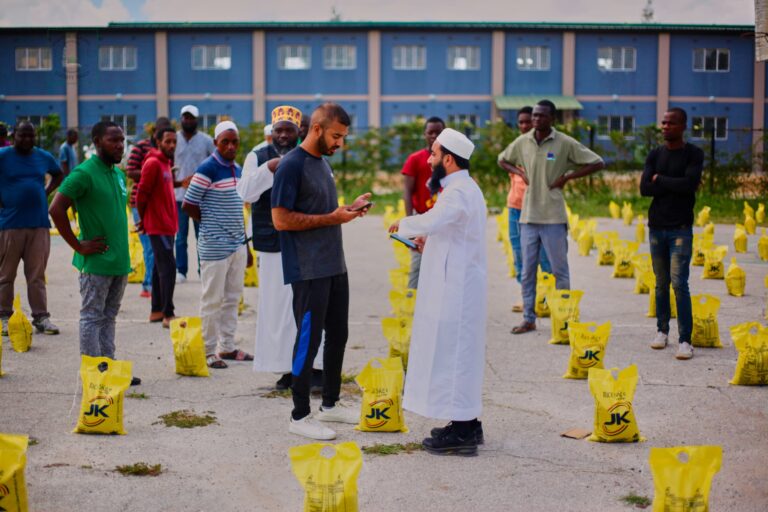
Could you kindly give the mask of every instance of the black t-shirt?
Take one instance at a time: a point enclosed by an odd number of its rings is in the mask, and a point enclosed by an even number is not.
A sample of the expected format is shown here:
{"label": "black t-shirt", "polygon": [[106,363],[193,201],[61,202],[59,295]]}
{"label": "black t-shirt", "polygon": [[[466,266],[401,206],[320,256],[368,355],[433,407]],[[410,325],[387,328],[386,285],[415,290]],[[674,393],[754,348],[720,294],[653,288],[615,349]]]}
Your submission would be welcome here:
{"label": "black t-shirt", "polygon": [[[662,145],[651,151],[646,160],[640,186],[642,196],[653,196],[648,215],[648,227],[656,229],[670,229],[693,226],[694,215],[695,193],[701,181],[704,157],[704,152],[698,147],[687,142],[682,148],[671,150]],[[658,175],[655,181],[651,181],[654,175]]]}
{"label": "black t-shirt", "polygon": [[[271,197],[272,207],[282,207],[292,211],[307,214],[328,214],[338,208],[338,202],[336,188],[331,167],[325,159],[312,156],[299,146],[282,157],[275,174]],[[346,268],[342,240],[341,225],[301,231],[279,231],[285,284],[333,276],[346,273]]]}

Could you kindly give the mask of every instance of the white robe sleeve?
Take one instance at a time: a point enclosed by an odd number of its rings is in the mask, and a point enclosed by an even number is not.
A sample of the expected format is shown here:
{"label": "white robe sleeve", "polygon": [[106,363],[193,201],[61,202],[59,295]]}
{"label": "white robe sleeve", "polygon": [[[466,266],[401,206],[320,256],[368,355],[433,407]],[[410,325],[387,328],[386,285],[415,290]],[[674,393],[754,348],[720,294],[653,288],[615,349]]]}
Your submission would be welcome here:
{"label": "white robe sleeve", "polygon": [[272,188],[274,180],[274,174],[268,169],[267,162],[259,165],[258,158],[255,153],[249,152],[244,163],[241,178],[237,183],[236,188],[237,192],[243,201],[251,203],[257,201],[263,193]]}
{"label": "white robe sleeve", "polygon": [[428,236],[440,231],[461,219],[465,214],[465,210],[459,190],[453,190],[444,193],[439,197],[432,209],[423,214],[416,216],[412,216],[401,219],[399,226],[398,234],[404,237],[409,238],[421,236]]}

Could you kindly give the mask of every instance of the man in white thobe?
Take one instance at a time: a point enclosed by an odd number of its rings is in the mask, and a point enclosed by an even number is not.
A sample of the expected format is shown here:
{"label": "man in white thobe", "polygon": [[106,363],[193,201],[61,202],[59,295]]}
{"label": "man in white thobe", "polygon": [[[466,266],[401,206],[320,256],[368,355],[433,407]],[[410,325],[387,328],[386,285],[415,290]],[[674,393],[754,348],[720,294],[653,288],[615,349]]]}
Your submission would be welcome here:
{"label": "man in white thobe", "polygon": [[477,454],[477,445],[483,442],[482,428],[478,418],[481,414],[483,377],[485,358],[487,267],[485,243],[486,205],[481,190],[469,174],[469,159],[474,149],[473,143],[458,131],[446,128],[432,145],[429,162],[434,172],[429,184],[433,192],[443,187],[433,209],[419,216],[404,218],[390,227],[390,232],[398,232],[400,236],[414,239],[423,252],[412,332],[408,370],[405,383],[404,408],[426,417],[450,421],[446,427],[433,429],[430,437],[424,439],[423,446],[429,453],[470,456]]}

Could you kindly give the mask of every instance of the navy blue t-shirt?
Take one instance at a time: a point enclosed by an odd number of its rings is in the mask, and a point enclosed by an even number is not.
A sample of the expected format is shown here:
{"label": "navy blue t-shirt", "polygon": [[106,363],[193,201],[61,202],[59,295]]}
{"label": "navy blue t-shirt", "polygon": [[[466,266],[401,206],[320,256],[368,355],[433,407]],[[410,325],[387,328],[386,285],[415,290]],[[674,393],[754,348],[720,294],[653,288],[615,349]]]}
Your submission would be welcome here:
{"label": "navy blue t-shirt", "polygon": [[[297,212],[312,215],[332,213],[338,206],[337,192],[331,167],[325,159],[312,156],[299,146],[282,157],[275,174],[271,196],[272,208],[281,207]],[[342,241],[341,226],[337,225],[302,231],[279,231],[285,284],[308,280],[334,276],[346,273],[346,268]]]}
{"label": "navy blue t-shirt", "polygon": [[25,155],[18,153],[14,147],[10,146],[0,149],[0,230],[31,228],[50,228],[47,198],[45,192],[45,174],[57,175],[62,172],[56,159],[48,152],[36,147],[32,149],[31,153]]}

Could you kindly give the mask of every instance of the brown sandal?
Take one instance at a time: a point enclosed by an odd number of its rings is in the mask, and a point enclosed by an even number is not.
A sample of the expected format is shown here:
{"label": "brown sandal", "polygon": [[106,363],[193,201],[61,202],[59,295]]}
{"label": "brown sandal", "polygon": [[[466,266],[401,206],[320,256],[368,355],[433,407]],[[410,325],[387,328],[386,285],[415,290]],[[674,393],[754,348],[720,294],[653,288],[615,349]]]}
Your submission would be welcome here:
{"label": "brown sandal", "polygon": [[522,334],[532,331],[536,330],[536,326],[535,322],[531,322],[523,321],[522,323],[512,329],[511,333],[515,335]]}
{"label": "brown sandal", "polygon": [[219,353],[218,356],[222,359],[226,360],[243,361],[253,361],[253,356],[239,349],[231,352]]}
{"label": "brown sandal", "polygon": [[224,369],[229,367],[218,355],[213,354],[207,356],[206,361],[209,368],[218,369]]}

